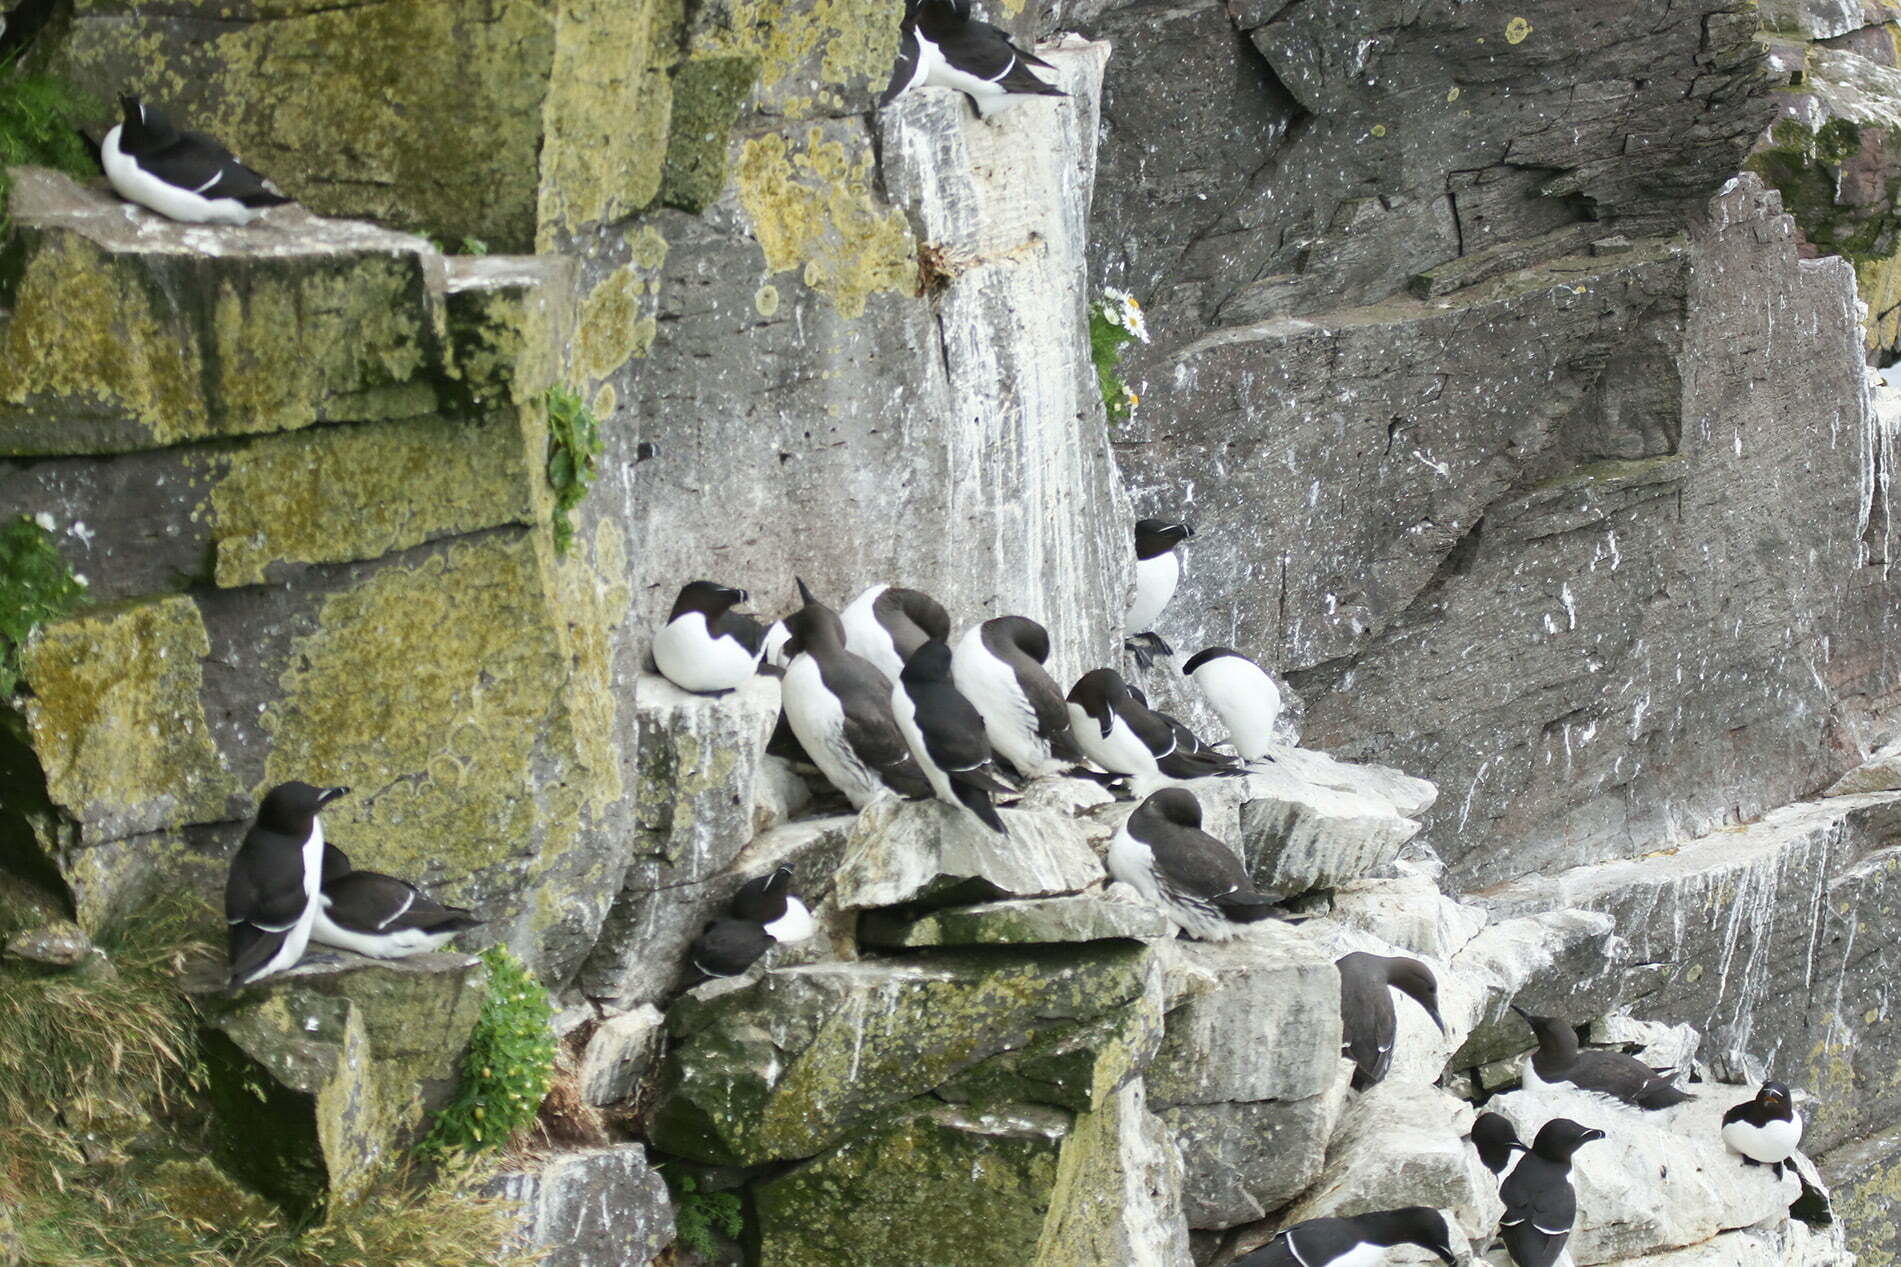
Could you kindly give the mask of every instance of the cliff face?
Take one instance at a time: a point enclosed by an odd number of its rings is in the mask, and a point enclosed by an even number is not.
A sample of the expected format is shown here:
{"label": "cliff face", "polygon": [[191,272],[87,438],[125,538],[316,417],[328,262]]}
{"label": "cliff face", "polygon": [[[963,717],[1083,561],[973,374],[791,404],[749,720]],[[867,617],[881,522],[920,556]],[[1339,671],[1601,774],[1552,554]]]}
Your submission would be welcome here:
{"label": "cliff face", "polygon": [[[981,123],[960,95],[926,89],[877,112],[898,15],[872,2],[222,4],[215,15],[79,0],[43,30],[32,57],[104,97],[136,87],[225,139],[307,206],[242,231],[171,226],[48,172],[16,172],[0,266],[0,509],[26,514],[88,597],[17,648],[21,689],[0,720],[8,931],[62,908],[96,936],[168,890],[211,895],[261,791],[292,776],[357,788],[326,820],[359,863],[411,877],[489,920],[463,944],[507,943],[562,999],[575,1099],[613,1124],[500,1182],[555,1263],[649,1262],[675,1238],[658,1152],[688,1219],[716,1192],[741,1196],[746,1253],[762,1264],[1210,1264],[1292,1219],[1421,1201],[1448,1209],[1480,1254],[1499,1215],[1492,1182],[1458,1140],[1483,1095],[1526,1129],[1560,1112],[1606,1127],[1616,1144],[1581,1156],[1580,1264],[1802,1263],[1891,1262],[1901,1049],[1892,1021],[1897,662],[1888,511],[1896,403],[1865,371],[1894,345],[1889,209],[1900,30],[1885,7],[1575,1],[1519,12],[1490,0],[1005,6],[989,15],[1039,46],[1066,94]],[[683,695],[645,669],[648,637],[682,582],[702,575],[750,588],[767,615],[790,608],[794,575],[836,604],[877,581],[927,588],[964,624],[1019,611],[1051,626],[1057,679],[1118,662],[1135,514],[1184,516],[1198,528],[1162,631],[1179,650],[1240,646],[1293,688],[1302,749],[1201,796],[1262,883],[1311,891],[1312,921],[1220,947],[1173,941],[1153,912],[1104,887],[1100,853],[1125,808],[1075,782],[1035,785],[1000,846],[929,804],[836,815],[765,745],[779,702],[770,678],[717,701]],[[228,1145],[214,1157],[278,1201],[346,1205],[439,1101],[480,994],[463,957],[383,980],[378,967],[295,978],[205,1013],[220,1115],[253,1132],[230,1088],[263,1085],[280,1143],[260,1180]],[[1511,1083],[1530,1038],[1505,1006],[1515,999],[1698,1074],[1699,1103],[1662,1125]],[[677,995],[685,946],[741,878],[790,861],[826,935],[773,953],[770,972]],[[1447,1034],[1406,1011],[1392,1081],[1348,1092],[1333,958],[1355,948],[1424,957],[1445,988]],[[1741,1170],[1714,1121],[1766,1074],[1798,1086],[1838,1222],[1792,1219],[1800,1184]],[[1112,420],[1091,366],[1087,306],[1106,284],[1136,293],[1153,335],[1121,364],[1140,406]],[[549,484],[579,403],[601,423],[594,487],[571,511]],[[1215,734],[1176,662],[1135,679]],[[407,1007],[441,1019],[424,1040],[393,1019]],[[1659,1213],[1651,1168],[1679,1177]]]}

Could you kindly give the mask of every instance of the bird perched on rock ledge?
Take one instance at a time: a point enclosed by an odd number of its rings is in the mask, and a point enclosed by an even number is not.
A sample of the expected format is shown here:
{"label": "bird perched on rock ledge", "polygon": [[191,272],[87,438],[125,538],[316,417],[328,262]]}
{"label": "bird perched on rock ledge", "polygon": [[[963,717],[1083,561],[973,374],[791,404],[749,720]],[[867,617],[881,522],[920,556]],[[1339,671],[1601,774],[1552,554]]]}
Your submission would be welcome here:
{"label": "bird perched on rock ledge", "polygon": [[101,162],[110,183],[121,196],[179,222],[242,225],[251,223],[263,209],[292,201],[258,173],[242,164],[223,144],[201,133],[179,130],[160,109],[129,95],[120,97],[125,120],[108,131],[101,144]]}
{"label": "bird perched on rock ledge", "polygon": [[1511,1008],[1529,1024],[1540,1043],[1526,1070],[1526,1083],[1569,1083],[1578,1088],[1604,1095],[1641,1109],[1660,1111],[1696,1097],[1675,1087],[1669,1079],[1674,1070],[1652,1068],[1626,1053],[1580,1049],[1576,1029],[1561,1019],[1537,1016],[1513,1004]]}
{"label": "bird perched on rock ledge", "polygon": [[878,104],[881,108],[918,85],[946,87],[965,93],[985,119],[1001,113],[1030,95],[1059,96],[1068,95],[1036,75],[1031,68],[1054,69],[1049,63],[1015,46],[1003,30],[971,16],[969,0],[908,0],[901,24],[898,58],[890,83]]}
{"label": "bird perched on rock ledge", "polygon": [[319,788],[296,780],[275,786],[264,797],[255,820],[233,858],[227,880],[225,907],[229,932],[230,986],[232,990],[297,965],[307,948],[318,911],[325,843],[318,815],[324,806],[350,791],[345,787]]}
{"label": "bird perched on rock ledge", "polygon": [[1404,1244],[1419,1245],[1455,1267],[1459,1261],[1451,1248],[1449,1229],[1443,1214],[1430,1207],[1417,1206],[1345,1217],[1328,1217],[1306,1220],[1281,1231],[1266,1245],[1234,1261],[1233,1267],[1370,1267],[1386,1260],[1385,1250]]}
{"label": "bird perched on rock ledge", "polygon": [[1240,859],[1226,845],[1201,829],[1202,809],[1191,791],[1167,787],[1151,795],[1133,811],[1111,841],[1106,862],[1111,875],[1162,908],[1169,920],[1190,936],[1203,940],[1227,940],[1241,934],[1242,927],[1272,916],[1277,898],[1258,892]]}
{"label": "bird perched on rock ledge", "polygon": [[1721,1135],[1727,1145],[1742,1156],[1746,1165],[1771,1165],[1777,1180],[1782,1177],[1783,1169],[1800,1142],[1804,1125],[1802,1117],[1793,1108],[1789,1090],[1784,1084],[1771,1081],[1763,1084],[1754,1098],[1731,1108],[1724,1114]]}

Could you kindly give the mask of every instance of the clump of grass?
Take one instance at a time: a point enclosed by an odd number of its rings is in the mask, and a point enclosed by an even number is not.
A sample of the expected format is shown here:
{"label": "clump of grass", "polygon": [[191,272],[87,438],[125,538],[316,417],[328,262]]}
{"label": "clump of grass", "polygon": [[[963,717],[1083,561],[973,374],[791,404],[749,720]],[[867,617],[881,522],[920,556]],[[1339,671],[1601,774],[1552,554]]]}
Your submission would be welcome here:
{"label": "clump of grass", "polygon": [[1106,287],[1103,296],[1090,305],[1090,350],[1106,412],[1112,421],[1129,418],[1140,398],[1121,378],[1118,368],[1122,347],[1132,341],[1147,343],[1149,338],[1140,304],[1128,292]]}
{"label": "clump of grass", "polygon": [[35,627],[62,614],[78,604],[86,592],[85,582],[70,570],[52,542],[52,534],[47,524],[21,514],[0,522],[0,701],[10,697],[19,686],[20,648]]}
{"label": "clump of grass", "polygon": [[27,73],[12,64],[0,64],[0,233],[6,226],[5,202],[9,183],[4,169],[9,166],[34,165],[50,167],[77,176],[90,176],[99,171],[77,128],[81,121],[102,116],[103,106],[87,94],[54,77]]}
{"label": "clump of grass", "polygon": [[597,421],[576,392],[557,385],[548,391],[549,437],[546,478],[556,494],[553,524],[557,552],[565,554],[572,544],[573,528],[569,515],[583,500],[597,472],[597,459],[603,448]]}
{"label": "clump of grass", "polygon": [[716,1251],[715,1230],[730,1240],[737,1240],[743,1231],[743,1213],[739,1197],[734,1192],[701,1192],[697,1181],[692,1175],[680,1174],[672,1179],[677,1241],[694,1254],[709,1258]]}
{"label": "clump of grass", "polygon": [[435,1158],[501,1147],[534,1121],[552,1082],[555,1053],[551,1005],[547,991],[504,946],[494,946],[483,953],[489,987],[464,1060],[458,1093],[439,1113],[431,1132],[417,1148],[421,1156]]}

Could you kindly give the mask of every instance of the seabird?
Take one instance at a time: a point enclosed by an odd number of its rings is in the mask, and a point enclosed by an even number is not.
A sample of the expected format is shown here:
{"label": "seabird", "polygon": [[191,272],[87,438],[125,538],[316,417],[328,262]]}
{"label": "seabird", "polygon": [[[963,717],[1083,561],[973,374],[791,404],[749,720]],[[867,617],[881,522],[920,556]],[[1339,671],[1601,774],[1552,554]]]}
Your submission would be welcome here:
{"label": "seabird", "polygon": [[996,775],[982,715],[952,684],[952,651],[942,639],[931,638],[913,653],[891,693],[892,710],[901,733],[940,801],[966,809],[991,830],[1001,833],[1007,831],[991,799],[991,794],[1016,791]]}
{"label": "seabird", "polygon": [[1438,1009],[1436,978],[1429,967],[1417,959],[1353,952],[1335,961],[1340,976],[1344,1053],[1356,1064],[1351,1086],[1361,1091],[1382,1081],[1390,1070],[1397,1031],[1397,1017],[1390,990],[1398,989],[1416,1000],[1443,1034],[1445,1027]]}
{"label": "seabird", "polygon": [[355,869],[345,852],[326,842],[323,853],[321,890],[310,936],[312,941],[380,959],[397,959],[441,948],[459,933],[484,923],[466,909],[442,905],[403,880],[381,873]]}
{"label": "seabird", "polygon": [[1430,1207],[1416,1206],[1344,1217],[1325,1217],[1303,1221],[1281,1231],[1264,1246],[1234,1261],[1232,1267],[1372,1267],[1387,1260],[1386,1250],[1402,1244],[1419,1245],[1455,1267],[1458,1261],[1450,1245],[1449,1229],[1441,1212]]}
{"label": "seabird", "polygon": [[815,931],[816,923],[808,908],[791,890],[793,872],[792,867],[783,865],[770,873],[751,879],[741,886],[729,905],[730,914],[737,919],[759,923],[774,941],[786,943],[804,940]]}
{"label": "seabird", "polygon": [[1040,78],[1029,68],[1055,69],[1049,63],[1014,45],[1005,31],[989,23],[971,18],[969,0],[908,0],[901,24],[898,58],[889,85],[878,103],[881,108],[920,84],[950,88],[967,94],[983,118],[988,118],[1009,109],[1027,95],[1066,96],[1064,92]]}
{"label": "seabird", "polygon": [[947,611],[932,596],[917,589],[896,588],[880,584],[865,590],[839,614],[844,626],[847,649],[871,662],[889,680],[896,683],[912,654],[930,638],[949,640],[951,622]]}
{"label": "seabird", "polygon": [[887,788],[907,797],[930,797],[934,791],[917,765],[892,714],[890,681],[869,662],[845,649],[845,631],[838,615],[815,599],[802,580],[797,583],[806,605],[785,619],[793,638],[786,648],[794,653],[783,682],[782,705],[788,726],[811,761],[846,796],[855,809],[861,809]]}
{"label": "seabird", "polygon": [[1520,1267],[1551,1267],[1559,1261],[1574,1225],[1577,1209],[1576,1194],[1570,1179],[1570,1161],[1576,1150],[1587,1142],[1605,1138],[1605,1133],[1565,1118],[1549,1120],[1537,1133],[1533,1144],[1499,1187],[1505,1207],[1499,1230],[1513,1262]]}
{"label": "seabird", "polygon": [[1238,857],[1226,845],[1201,829],[1201,807],[1192,793],[1183,788],[1164,788],[1147,797],[1130,815],[1111,840],[1106,865],[1112,877],[1130,885],[1161,909],[1180,930],[1200,940],[1226,940],[1241,934],[1240,925],[1258,922],[1272,915],[1277,898],[1259,893]]}
{"label": "seabird", "polygon": [[690,945],[688,955],[691,966],[706,978],[731,977],[743,973],[771,948],[775,940],[760,921],[734,918],[721,918],[712,921]]}
{"label": "seabird", "polygon": [[1175,549],[1195,533],[1190,524],[1148,517],[1135,524],[1136,566],[1136,596],[1124,622],[1130,634],[1126,644],[1142,669],[1149,668],[1153,655],[1172,656],[1173,650],[1151,627],[1173,596],[1181,574],[1181,560]]}
{"label": "seabird", "polygon": [[1789,1090],[1784,1084],[1771,1081],[1763,1084],[1754,1098],[1733,1107],[1724,1114],[1721,1132],[1724,1142],[1742,1156],[1746,1165],[1770,1165],[1777,1179],[1782,1177],[1784,1166],[1799,1145],[1804,1125],[1801,1115],[1794,1110]]}
{"label": "seabird", "polygon": [[[1095,669],[1080,678],[1066,697],[1073,737],[1079,748],[1092,760],[1113,774],[1129,776],[1134,793],[1141,796],[1172,780],[1245,772],[1234,767],[1233,759],[1216,753],[1184,751],[1173,720],[1148,708],[1127,682],[1112,669]],[[1198,743],[1190,732],[1189,741]]]}
{"label": "seabird", "polygon": [[1282,706],[1281,693],[1272,678],[1255,661],[1231,648],[1216,646],[1199,651],[1183,666],[1182,673],[1193,679],[1227,727],[1234,750],[1246,761],[1263,758],[1274,741],[1274,728]]}
{"label": "seabird", "polygon": [[1529,1151],[1519,1139],[1510,1121],[1502,1115],[1494,1112],[1483,1112],[1477,1116],[1468,1137],[1477,1149],[1481,1162],[1493,1173],[1505,1179],[1521,1157]]}
{"label": "seabird", "polygon": [[1050,652],[1048,632],[1040,623],[1022,616],[1001,616],[966,630],[953,651],[952,670],[956,687],[980,712],[991,747],[1026,779],[1054,773],[1079,765],[1085,758],[1073,739],[1069,714],[1061,689],[1044,668]]}
{"label": "seabird", "polygon": [[1654,1068],[1625,1053],[1597,1050],[1581,1050],[1574,1027],[1559,1019],[1536,1016],[1513,1004],[1511,1009],[1527,1021],[1540,1043],[1526,1070],[1527,1083],[1568,1082],[1581,1089],[1596,1092],[1643,1109],[1657,1110],[1671,1107],[1696,1097],[1675,1087],[1670,1080],[1674,1070]]}
{"label": "seabird", "polygon": [[325,844],[318,812],[328,803],[349,792],[345,787],[318,788],[296,780],[273,787],[264,798],[255,820],[232,859],[225,895],[230,961],[229,988],[234,989],[294,966],[305,953],[318,912]]}
{"label": "seabird", "polygon": [[746,591],[698,579],[681,588],[666,623],[655,636],[652,649],[656,666],[669,681],[687,692],[723,695],[744,684],[757,670],[766,647],[766,629],[755,620],[729,609],[749,598]]}
{"label": "seabird", "polygon": [[262,209],[291,202],[262,176],[241,163],[217,140],[198,132],[178,130],[158,107],[142,104],[136,96],[125,95],[120,100],[125,120],[108,130],[101,144],[101,163],[112,187],[123,197],[174,220],[191,223],[249,224]]}

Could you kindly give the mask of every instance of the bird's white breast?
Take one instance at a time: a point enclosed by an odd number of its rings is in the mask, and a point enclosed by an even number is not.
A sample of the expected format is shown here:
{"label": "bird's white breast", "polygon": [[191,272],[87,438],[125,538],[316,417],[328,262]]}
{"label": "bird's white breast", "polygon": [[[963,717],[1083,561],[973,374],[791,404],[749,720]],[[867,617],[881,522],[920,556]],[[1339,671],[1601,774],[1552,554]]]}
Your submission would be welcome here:
{"label": "bird's white breast", "polygon": [[983,642],[979,625],[966,632],[953,650],[952,666],[954,686],[976,707],[983,719],[986,735],[992,747],[1028,778],[1060,768],[1063,762],[1052,760],[1047,743],[1036,734],[1036,713],[1023,692],[1011,665],[995,656]]}
{"label": "bird's white breast", "polygon": [[191,223],[250,224],[259,212],[232,198],[205,197],[196,192],[168,184],[141,168],[133,157],[122,152],[118,144],[123,125],[114,125],[101,143],[101,161],[109,182],[121,196],[177,221]]}
{"label": "bird's white breast", "polygon": [[1802,1130],[1801,1116],[1795,1113],[1790,1121],[1773,1120],[1759,1128],[1745,1121],[1732,1122],[1723,1127],[1722,1136],[1726,1144],[1744,1156],[1764,1164],[1773,1164],[1785,1161],[1793,1154],[1800,1142]]}
{"label": "bird's white breast", "polygon": [[1110,772],[1152,780],[1160,777],[1154,756],[1119,715],[1112,714],[1110,734],[1103,736],[1098,722],[1079,706],[1068,703],[1072,734],[1086,755]]}
{"label": "bird's white breast", "polygon": [[1154,622],[1172,598],[1180,577],[1180,559],[1176,551],[1171,550],[1149,559],[1138,559],[1135,566],[1136,578],[1136,595],[1127,617],[1126,626],[1128,633],[1137,634],[1150,631]]}
{"label": "bird's white breast", "polygon": [[877,795],[883,785],[846,742],[844,731],[844,709],[838,698],[824,684],[817,661],[808,653],[794,656],[783,681],[782,704],[789,724],[810,757],[831,782],[848,798],[855,809],[861,809]]}
{"label": "bird's white breast", "polygon": [[1150,901],[1161,905],[1163,901],[1156,879],[1153,853],[1149,846],[1133,837],[1124,822],[1112,839],[1106,857],[1107,868],[1113,878],[1129,885]]}
{"label": "bird's white breast", "polygon": [[1223,655],[1204,662],[1193,672],[1194,679],[1227,728],[1237,753],[1246,760],[1257,759],[1266,752],[1273,741],[1273,732],[1282,704],[1279,689],[1267,673],[1246,659]]}
{"label": "bird's white breast", "polygon": [[710,634],[704,613],[688,612],[669,622],[654,636],[653,651],[655,661],[663,675],[682,689],[693,692],[709,692],[736,689],[751,677],[756,667],[756,660],[736,639],[729,636],[714,637]]}
{"label": "bird's white breast", "polygon": [[779,943],[797,942],[809,938],[816,929],[816,922],[810,911],[797,896],[787,895],[787,911],[779,918],[764,925],[765,931]]}
{"label": "bird's white breast", "polygon": [[926,748],[924,738],[916,719],[916,704],[900,680],[893,683],[891,695],[892,710],[900,732],[915,759],[939,798],[952,805],[960,804],[951,788],[949,777],[931,758]]}
{"label": "bird's white breast", "polygon": [[889,632],[878,620],[873,610],[873,603],[889,586],[875,585],[862,593],[839,614],[845,630],[847,650],[871,662],[894,684],[901,674],[903,665]]}

